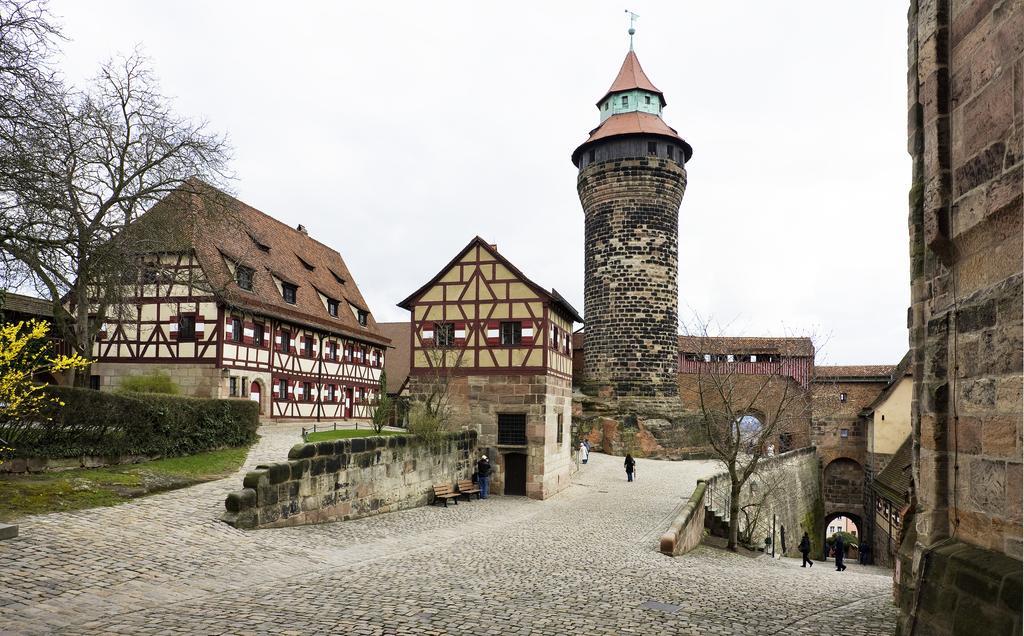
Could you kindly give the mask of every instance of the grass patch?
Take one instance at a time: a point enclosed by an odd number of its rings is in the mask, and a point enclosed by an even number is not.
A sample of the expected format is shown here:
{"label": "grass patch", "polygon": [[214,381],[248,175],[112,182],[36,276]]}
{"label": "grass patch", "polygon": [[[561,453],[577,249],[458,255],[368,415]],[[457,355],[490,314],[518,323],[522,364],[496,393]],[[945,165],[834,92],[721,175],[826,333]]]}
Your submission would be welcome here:
{"label": "grass patch", "polygon": [[242,465],[248,452],[248,446],[207,452],[189,456],[170,458],[135,464],[93,469],[78,469],[38,474],[0,474],[0,521],[10,521],[22,516],[74,510],[113,505],[148,494],[188,486],[229,476]]}
{"label": "grass patch", "polygon": [[307,441],[310,442],[377,436],[387,436],[408,434],[404,431],[395,431],[383,430],[379,434],[370,429],[340,429],[338,430],[320,431],[308,434]]}

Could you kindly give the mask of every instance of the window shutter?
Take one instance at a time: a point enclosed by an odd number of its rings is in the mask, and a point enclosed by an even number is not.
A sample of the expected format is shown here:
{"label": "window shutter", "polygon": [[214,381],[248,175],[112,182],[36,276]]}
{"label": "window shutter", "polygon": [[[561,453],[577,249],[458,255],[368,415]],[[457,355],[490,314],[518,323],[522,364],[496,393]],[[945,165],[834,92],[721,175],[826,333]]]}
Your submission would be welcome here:
{"label": "window shutter", "polygon": [[205,327],[204,316],[198,314],[195,319],[195,337],[197,341],[203,339],[204,329]]}
{"label": "window shutter", "polygon": [[533,322],[529,320],[520,321],[521,329],[521,345],[532,345],[534,341],[534,333]]}
{"label": "window shutter", "polygon": [[254,324],[250,322],[243,322],[243,344],[250,345],[253,343],[254,333]]}
{"label": "window shutter", "polygon": [[272,382],[272,396],[275,398],[279,397],[279,383],[275,381],[276,382]]}
{"label": "window shutter", "polygon": [[500,342],[500,321],[488,321],[487,328],[486,341],[488,345],[498,345]]}
{"label": "window shutter", "polygon": [[169,319],[169,338],[172,340],[177,340],[178,336],[178,316],[171,316]]}
{"label": "window shutter", "polygon": [[466,335],[467,335],[465,322],[455,322],[454,325],[454,340],[457,345],[464,345],[466,341]]}
{"label": "window shutter", "polygon": [[433,323],[428,323],[423,326],[421,333],[421,338],[422,344],[427,345],[432,345],[434,340],[434,330]]}

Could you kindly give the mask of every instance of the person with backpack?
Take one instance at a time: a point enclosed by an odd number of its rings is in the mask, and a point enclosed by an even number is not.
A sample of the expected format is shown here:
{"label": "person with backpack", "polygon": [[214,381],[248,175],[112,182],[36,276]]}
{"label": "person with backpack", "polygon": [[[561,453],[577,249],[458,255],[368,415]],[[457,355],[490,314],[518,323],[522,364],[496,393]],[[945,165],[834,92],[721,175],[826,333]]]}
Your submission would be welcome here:
{"label": "person with backpack", "polygon": [[806,567],[809,565],[813,567],[813,561],[809,559],[809,553],[811,549],[811,543],[808,535],[805,531],[799,545],[799,550],[801,553],[803,558],[802,567]]}
{"label": "person with backpack", "polygon": [[477,483],[480,490],[479,499],[484,499],[488,498],[489,492],[489,485],[492,467],[486,455],[483,455],[477,463]]}

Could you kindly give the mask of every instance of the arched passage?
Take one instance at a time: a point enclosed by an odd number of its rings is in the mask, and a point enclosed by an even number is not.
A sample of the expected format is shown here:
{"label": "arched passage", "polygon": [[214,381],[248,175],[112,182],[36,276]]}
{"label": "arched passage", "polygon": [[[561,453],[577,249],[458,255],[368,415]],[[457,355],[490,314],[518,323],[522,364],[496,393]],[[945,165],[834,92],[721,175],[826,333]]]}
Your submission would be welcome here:
{"label": "arched passage", "polygon": [[823,494],[826,515],[843,510],[849,511],[859,517],[863,517],[864,495],[864,470],[860,463],[850,458],[842,457],[834,460],[825,467],[822,480]]}
{"label": "arched passage", "polygon": [[864,530],[864,524],[861,516],[845,511],[837,511],[825,516],[822,525],[822,538],[823,536],[826,552],[828,547],[829,526],[835,520],[841,517],[845,517],[851,520],[857,528],[855,534],[857,538],[858,545],[865,535]]}

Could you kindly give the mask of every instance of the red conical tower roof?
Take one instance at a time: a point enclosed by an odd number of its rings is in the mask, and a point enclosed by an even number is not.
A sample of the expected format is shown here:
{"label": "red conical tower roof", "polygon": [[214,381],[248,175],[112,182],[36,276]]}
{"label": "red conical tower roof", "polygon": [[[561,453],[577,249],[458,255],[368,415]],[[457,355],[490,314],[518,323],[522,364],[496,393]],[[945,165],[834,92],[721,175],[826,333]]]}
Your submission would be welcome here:
{"label": "red conical tower roof", "polygon": [[662,106],[666,105],[666,101],[662,93],[649,79],[644,72],[634,51],[630,50],[626,56],[618,74],[610,87],[597,103],[599,106],[611,93],[640,89],[655,93],[659,96]]}

